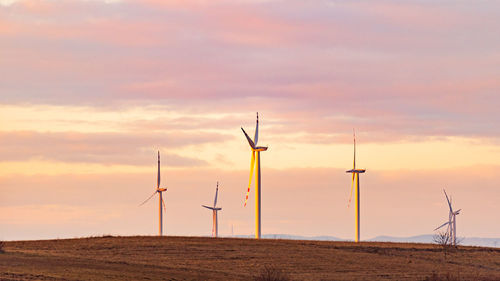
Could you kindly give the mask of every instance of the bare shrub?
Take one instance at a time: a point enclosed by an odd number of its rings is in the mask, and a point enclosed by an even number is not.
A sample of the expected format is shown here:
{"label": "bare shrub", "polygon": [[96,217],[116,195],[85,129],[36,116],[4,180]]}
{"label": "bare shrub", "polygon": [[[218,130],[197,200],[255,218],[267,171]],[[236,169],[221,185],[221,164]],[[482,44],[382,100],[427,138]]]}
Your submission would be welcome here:
{"label": "bare shrub", "polygon": [[439,233],[433,236],[433,241],[441,247],[443,251],[445,261],[446,260],[448,252],[449,252],[452,246],[451,242],[451,238],[448,234],[447,232],[439,232]]}
{"label": "bare shrub", "polygon": [[254,276],[254,281],[290,281],[292,280],[289,274],[286,272],[278,268],[271,266],[267,266],[262,269],[258,275]]}
{"label": "bare shrub", "polygon": [[451,241],[450,237],[447,232],[439,232],[439,233],[433,236],[433,241],[437,244],[442,246],[445,245],[451,245]]}

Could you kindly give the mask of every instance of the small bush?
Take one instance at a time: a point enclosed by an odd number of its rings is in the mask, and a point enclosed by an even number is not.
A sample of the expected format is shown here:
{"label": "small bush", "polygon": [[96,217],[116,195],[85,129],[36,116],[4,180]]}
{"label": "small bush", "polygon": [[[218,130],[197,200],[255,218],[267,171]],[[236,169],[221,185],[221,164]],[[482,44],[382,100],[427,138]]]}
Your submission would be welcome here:
{"label": "small bush", "polygon": [[290,275],[282,270],[272,266],[268,266],[264,267],[259,274],[255,276],[253,280],[256,281],[291,281]]}
{"label": "small bush", "polygon": [[445,274],[438,274],[434,273],[422,280],[425,281],[456,281],[463,280],[458,277],[460,276],[454,276],[449,273]]}
{"label": "small bush", "polygon": [[482,276],[479,274],[471,278],[462,278],[459,273],[455,274],[452,274],[448,272],[448,273],[444,274],[440,274],[434,273],[431,275],[423,279],[423,281],[466,281],[470,280],[479,281],[496,281],[500,280],[500,279],[493,277],[488,277]]}

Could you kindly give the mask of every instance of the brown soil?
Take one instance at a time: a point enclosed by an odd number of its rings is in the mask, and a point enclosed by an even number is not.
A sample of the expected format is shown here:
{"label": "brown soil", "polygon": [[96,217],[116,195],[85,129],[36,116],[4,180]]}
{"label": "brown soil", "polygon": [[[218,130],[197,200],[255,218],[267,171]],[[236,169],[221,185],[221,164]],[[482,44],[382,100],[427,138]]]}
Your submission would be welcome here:
{"label": "brown soil", "polygon": [[252,280],[265,268],[271,266],[286,273],[294,280],[423,280],[448,275],[447,280],[500,280],[500,249],[475,247],[459,247],[453,250],[445,258],[440,246],[427,244],[330,242],[316,241],[232,239],[228,238],[174,237],[97,237],[93,238],[53,240],[4,242],[4,253],[0,253],[0,280]]}

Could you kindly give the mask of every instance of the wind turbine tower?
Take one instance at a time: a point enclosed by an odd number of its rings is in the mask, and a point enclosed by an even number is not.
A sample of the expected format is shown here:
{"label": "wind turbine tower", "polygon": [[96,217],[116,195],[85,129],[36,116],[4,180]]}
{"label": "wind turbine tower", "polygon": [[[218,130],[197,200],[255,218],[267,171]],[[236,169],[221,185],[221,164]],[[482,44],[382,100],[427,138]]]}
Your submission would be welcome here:
{"label": "wind turbine tower", "polygon": [[162,192],[168,191],[167,190],[167,188],[160,188],[161,177],[160,174],[160,153],[158,150],[158,167],[157,182],[157,186],[155,192],[147,199],[138,206],[140,206],[144,205],[147,201],[149,201],[152,197],[158,193],[159,195],[159,236],[163,236],[163,219],[162,206],[163,204],[163,209],[166,213],[166,208],[165,203],[162,196]]}
{"label": "wind turbine tower", "polygon": [[356,219],[355,242],[359,242],[360,238],[360,187],[359,174],[361,173],[365,173],[366,169],[356,169],[356,142],[355,133],[353,129],[354,147],[354,152],[353,169],[346,171],[346,173],[352,173],[351,191],[350,192],[348,207],[350,205],[350,201],[351,201],[354,184],[356,181],[355,197]]}
{"label": "wind turbine tower", "polygon": [[204,207],[213,211],[213,221],[212,236],[215,238],[219,237],[218,236],[218,219],[217,212],[223,209],[221,208],[217,208],[216,206],[217,202],[218,190],[219,183],[217,181],[216,191],[215,196],[214,203],[213,207],[205,206],[207,205],[202,205],[202,207]]}
{"label": "wind turbine tower", "polygon": [[249,183],[246,195],[245,200],[244,206],[246,206],[250,190],[253,174],[254,168],[256,168],[255,182],[255,222],[256,226],[255,233],[255,238],[260,240],[261,236],[261,191],[262,187],[261,182],[261,173],[260,156],[260,152],[265,151],[269,148],[267,147],[257,147],[258,139],[258,129],[259,125],[258,112],[257,113],[256,127],[255,131],[254,140],[250,138],[243,128],[241,128],[250,146],[252,153],[250,169],[250,174]]}
{"label": "wind turbine tower", "polygon": [[456,215],[460,214],[461,209],[454,211],[453,212],[451,196],[450,199],[447,195],[446,191],[443,189],[449,208],[449,220],[440,226],[433,230],[437,230],[447,225],[447,232],[446,232],[450,240],[450,243],[455,246],[457,245],[456,236]]}

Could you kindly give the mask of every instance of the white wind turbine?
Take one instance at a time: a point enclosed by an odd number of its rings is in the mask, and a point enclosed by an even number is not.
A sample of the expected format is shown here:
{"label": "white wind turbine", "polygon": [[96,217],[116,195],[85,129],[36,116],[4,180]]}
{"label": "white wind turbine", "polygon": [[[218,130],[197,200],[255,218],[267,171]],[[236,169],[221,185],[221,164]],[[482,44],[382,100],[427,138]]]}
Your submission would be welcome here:
{"label": "white wind turbine", "polygon": [[249,144],[252,151],[251,163],[250,168],[250,174],[249,183],[246,195],[245,200],[244,206],[246,206],[247,202],[253,175],[254,167],[256,168],[255,199],[255,221],[256,225],[255,238],[260,240],[261,236],[261,179],[260,156],[260,152],[269,149],[266,147],[257,147],[258,139],[258,126],[259,128],[258,111],[257,113],[257,117],[255,133],[254,140],[250,138],[243,128],[241,128]]}
{"label": "white wind turbine", "polygon": [[350,203],[354,186],[354,182],[356,182],[355,196],[356,218],[356,219],[355,242],[359,242],[360,238],[360,187],[359,174],[361,173],[365,173],[366,169],[356,169],[356,144],[355,133],[353,129],[354,147],[354,152],[353,169],[346,171],[346,173],[352,173],[351,191],[350,192],[348,207]]}
{"label": "white wind turbine", "polygon": [[444,193],[446,197],[449,208],[449,220],[440,226],[433,230],[437,230],[447,225],[447,230],[446,232],[448,236],[451,241],[449,242],[453,245],[456,246],[456,215],[460,214],[461,209],[457,210],[458,211],[453,211],[451,199],[451,196],[449,200],[445,190],[443,189]]}
{"label": "white wind turbine", "polygon": [[145,204],[145,203],[151,199],[154,195],[158,193],[159,195],[159,236],[162,236],[163,225],[163,221],[162,206],[166,213],[166,208],[165,203],[162,197],[162,192],[168,191],[167,190],[167,188],[160,188],[160,153],[158,150],[158,167],[157,182],[157,186],[155,192],[147,199],[138,206],[141,206]]}
{"label": "white wind turbine", "polygon": [[217,202],[218,188],[219,184],[217,181],[216,191],[215,196],[214,203],[213,207],[205,206],[207,205],[202,205],[202,207],[204,207],[213,211],[213,221],[212,236],[216,238],[218,237],[218,219],[217,212],[223,209],[221,208],[217,208],[216,206]]}

